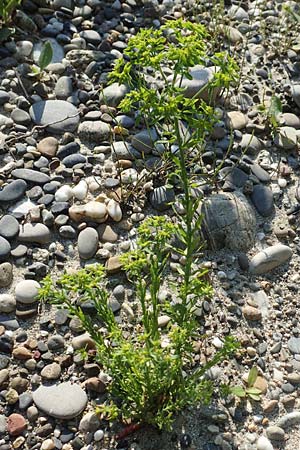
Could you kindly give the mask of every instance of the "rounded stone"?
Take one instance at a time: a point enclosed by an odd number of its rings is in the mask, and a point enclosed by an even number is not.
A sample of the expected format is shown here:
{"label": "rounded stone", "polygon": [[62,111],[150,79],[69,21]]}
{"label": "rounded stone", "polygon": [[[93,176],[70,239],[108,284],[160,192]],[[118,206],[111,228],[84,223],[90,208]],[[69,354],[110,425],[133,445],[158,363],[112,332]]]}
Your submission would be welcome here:
{"label": "rounded stone", "polygon": [[270,441],[265,437],[264,436],[260,436],[257,441],[257,450],[274,450],[274,448]]}
{"label": "rounded stone", "polygon": [[54,351],[60,350],[60,349],[64,348],[65,343],[64,340],[63,336],[59,335],[60,334],[55,334],[49,338],[47,343],[49,350]]}
{"label": "rounded stone", "polygon": [[17,200],[24,195],[25,192],[27,188],[27,182],[21,179],[19,179],[13,181],[7,185],[0,191],[0,202],[13,202]]}
{"label": "rounded stone", "polygon": [[100,142],[107,139],[109,137],[111,130],[110,126],[104,122],[99,121],[93,122],[95,121],[84,121],[79,125],[78,132],[81,139],[94,142]]}
{"label": "rounded stone", "polygon": [[78,237],[78,248],[79,256],[83,259],[88,259],[92,258],[95,254],[98,248],[99,240],[97,231],[94,228],[88,227],[87,228],[80,232],[80,233]]}
{"label": "rounded stone", "polygon": [[21,228],[20,226],[20,232],[18,238],[19,241],[24,242],[29,242],[34,243],[45,244],[49,242],[50,240],[50,231],[46,225],[39,223],[33,224],[29,223],[25,223]]}
{"label": "rounded stone", "polygon": [[7,258],[10,253],[11,249],[10,243],[4,238],[1,235],[0,237],[0,261]]}
{"label": "rounded stone", "polygon": [[33,121],[38,125],[50,125],[46,128],[49,132],[61,134],[68,131],[71,132],[75,131],[77,129],[79,122],[79,116],[77,108],[69,102],[62,100],[47,100],[45,101],[40,101],[32,105],[29,112]]}
{"label": "rounded stone", "polygon": [[17,236],[19,232],[19,224],[16,218],[10,215],[4,215],[0,220],[0,236],[1,236],[10,241],[11,240]]}
{"label": "rounded stone", "polygon": [[128,92],[128,87],[122,84],[114,83],[112,83],[112,84],[106,87],[101,91],[99,99],[100,99],[100,103],[110,106],[114,107],[118,105]]}
{"label": "rounded stone", "polygon": [[266,430],[267,436],[271,441],[275,440],[276,441],[280,440],[278,441],[284,440],[285,436],[285,433],[283,429],[277,426],[269,426]]}
{"label": "rounded stone", "polygon": [[54,137],[50,136],[43,139],[39,142],[37,146],[37,150],[43,155],[48,157],[51,158],[55,156],[58,148],[58,140]]}
{"label": "rounded stone", "polygon": [[50,177],[46,174],[36,170],[28,169],[24,168],[20,168],[18,169],[14,169],[12,172],[12,176],[16,178],[36,184],[38,184],[42,185],[49,182],[50,181]]}
{"label": "rounded stone", "polygon": [[26,422],[25,418],[22,415],[14,413],[8,417],[7,422],[7,429],[8,433],[12,436],[17,436],[21,435],[26,428]]}
{"label": "rounded stone", "polygon": [[24,304],[30,304],[36,302],[37,300],[38,293],[41,286],[40,285],[37,281],[33,280],[24,280],[20,282],[16,286],[15,290],[16,300],[21,303]]}
{"label": "rounded stone", "polygon": [[237,192],[235,193],[223,193],[212,195],[200,206],[199,211],[203,215],[202,226],[201,230],[204,238],[212,249],[220,249],[224,247],[234,250],[245,250],[250,248],[253,244],[255,240],[256,221],[253,209],[243,194]]}
{"label": "rounded stone", "polygon": [[254,205],[258,212],[261,216],[266,217],[272,214],[274,207],[273,193],[271,189],[267,186],[261,185],[255,185],[253,189],[253,191],[250,197]]}
{"label": "rounded stone", "polygon": [[95,344],[94,340],[92,339],[88,333],[83,333],[85,334],[82,334],[73,338],[72,342],[72,346],[74,349],[75,350],[79,350],[84,348],[89,349],[94,349],[96,345]]}
{"label": "rounded stone", "polygon": [[52,386],[40,386],[33,394],[33,399],[38,409],[39,409],[50,416],[60,419],[70,419],[79,415],[84,409],[87,403],[87,396],[83,389],[79,386],[70,382],[67,382]]}
{"label": "rounded stone", "polygon": [[83,433],[93,432],[97,430],[99,427],[101,422],[100,421],[98,415],[93,412],[89,412],[83,416],[79,424],[79,430]]}
{"label": "rounded stone", "polygon": [[42,369],[41,374],[42,377],[48,380],[56,380],[60,377],[61,373],[61,369],[60,365],[56,363],[52,363],[52,364],[47,365]]}
{"label": "rounded stone", "polygon": [[[9,286],[12,282],[13,278],[13,267],[10,263],[6,262],[5,262],[1,264],[0,265],[0,288]],[[0,304],[0,308],[1,310],[1,306]]]}
{"label": "rounded stone", "polygon": [[292,252],[291,248],[285,245],[280,244],[276,244],[265,249],[254,256],[250,262],[249,267],[249,271],[251,274],[258,275],[266,273],[274,269],[288,261],[292,257]]}

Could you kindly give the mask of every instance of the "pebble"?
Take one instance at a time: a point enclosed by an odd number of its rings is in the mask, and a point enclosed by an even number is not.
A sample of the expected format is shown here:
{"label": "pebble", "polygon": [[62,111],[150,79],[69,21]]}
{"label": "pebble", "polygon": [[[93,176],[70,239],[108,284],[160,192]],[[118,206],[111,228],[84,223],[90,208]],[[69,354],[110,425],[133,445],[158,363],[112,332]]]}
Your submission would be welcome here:
{"label": "pebble", "polygon": [[23,280],[17,284],[15,290],[16,300],[21,303],[24,304],[28,304],[35,303],[37,300],[38,293],[41,286],[40,285],[37,281],[33,280]]}
{"label": "pebble", "polygon": [[98,249],[99,239],[97,231],[94,228],[88,227],[81,231],[78,237],[78,250],[80,258],[85,259],[89,259],[93,257],[96,253],[97,249]]}
{"label": "pebble", "polygon": [[120,222],[122,219],[122,211],[120,206],[119,203],[112,199],[108,201],[107,207],[107,211],[109,216],[116,222]]}
{"label": "pebble", "polygon": [[5,186],[3,188],[0,192],[0,201],[3,202],[13,202],[17,200],[24,195],[25,192],[27,188],[27,182],[21,179],[18,179],[13,181]]}
{"label": "pebble", "polygon": [[84,409],[87,403],[87,397],[84,391],[77,384],[73,384],[69,382],[65,382],[50,386],[40,386],[37,390],[33,392],[33,398],[37,408],[52,417],[65,420],[74,418],[80,414]]}
{"label": "pebble", "polygon": [[56,363],[52,363],[52,364],[47,365],[42,369],[41,374],[42,377],[47,380],[58,380],[61,374],[61,369],[60,365]]}
{"label": "pebble", "polygon": [[19,179],[36,184],[40,184],[42,185],[49,182],[50,181],[50,177],[44,173],[37,171],[29,169],[16,169],[12,171],[12,176],[18,179]]}
{"label": "pebble", "polygon": [[98,415],[93,412],[87,412],[82,418],[79,424],[79,425],[78,429],[83,433],[93,432],[97,431],[100,425],[100,421]]}
{"label": "pebble", "polygon": [[84,205],[74,205],[69,208],[69,214],[70,218],[76,222],[81,222],[87,220],[91,220],[98,223],[101,223],[105,221],[107,217],[107,209],[105,205],[99,202],[92,201]]}
{"label": "pebble", "polygon": [[5,215],[1,217],[0,222],[0,235],[9,241],[13,240],[19,233],[19,224],[15,217],[11,215]]}
{"label": "pebble", "polygon": [[100,121],[82,121],[79,126],[78,131],[80,139],[85,140],[91,142],[95,142],[100,143],[105,140],[109,138],[111,130],[110,126],[104,122]]}
{"label": "pebble", "polygon": [[58,140],[54,137],[50,136],[41,140],[37,145],[37,150],[43,155],[47,157],[52,158],[56,155],[58,148]]}
{"label": "pebble", "polygon": [[[13,267],[11,263],[6,262],[1,264],[0,265],[0,288],[6,287],[10,285],[12,283],[13,277]],[[0,312],[1,310],[1,295],[0,297]],[[8,297],[7,296],[6,299],[6,303],[8,299]],[[2,297],[2,302],[3,300],[3,295]],[[6,311],[1,311],[4,312]]]}
{"label": "pebble", "polygon": [[35,124],[40,125],[49,125],[46,130],[50,133],[54,133],[61,134],[65,132],[72,132],[76,130],[78,126],[79,122],[79,115],[78,111],[76,107],[70,103],[64,100],[43,100],[35,103],[31,106],[29,111],[31,118]]}
{"label": "pebble", "polygon": [[89,349],[94,349],[96,345],[94,341],[90,336],[88,333],[85,333],[73,338],[72,342],[72,346],[74,349],[75,350],[79,350],[84,348]]}
{"label": "pebble", "polygon": [[260,252],[253,257],[250,262],[249,268],[249,272],[254,275],[258,275],[266,273],[274,269],[288,261],[292,257],[292,252],[291,248],[285,245],[280,244],[276,244],[271,246]]}
{"label": "pebble", "polygon": [[254,321],[260,321],[262,318],[262,314],[260,310],[254,307],[247,305],[242,309],[242,311],[244,316],[247,320]]}
{"label": "pebble", "polygon": [[39,223],[34,224],[30,223],[25,223],[20,229],[18,240],[21,242],[26,242],[42,244],[47,244],[50,240],[51,237],[49,228],[46,225]]}
{"label": "pebble", "polygon": [[7,429],[8,433],[12,436],[18,436],[23,433],[23,432],[26,428],[26,422],[25,418],[21,415],[16,413],[13,413],[8,417],[7,422]]}
{"label": "pebble", "polygon": [[118,106],[118,105],[125,96],[128,91],[128,89],[126,85],[116,83],[112,83],[111,85],[104,88],[100,93],[99,101],[103,104],[114,107]]}
{"label": "pebble", "polygon": [[265,437],[264,436],[260,436],[257,441],[257,450],[274,450],[274,448],[270,441]]}
{"label": "pebble", "polygon": [[267,217],[272,214],[272,213],[274,209],[274,204],[273,193],[271,189],[269,187],[261,185],[256,185],[253,187],[253,191],[250,197],[255,207],[260,215],[264,217]]}
{"label": "pebble", "polygon": [[9,242],[4,238],[1,235],[0,238],[0,261],[6,259],[9,255],[11,251],[11,246]]}

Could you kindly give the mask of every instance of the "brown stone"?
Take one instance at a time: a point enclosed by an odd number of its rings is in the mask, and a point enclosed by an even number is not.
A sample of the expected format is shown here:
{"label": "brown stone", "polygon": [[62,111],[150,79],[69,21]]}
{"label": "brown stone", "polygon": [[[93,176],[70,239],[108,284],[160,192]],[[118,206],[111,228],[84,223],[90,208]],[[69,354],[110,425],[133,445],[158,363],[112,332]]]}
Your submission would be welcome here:
{"label": "brown stone", "polygon": [[122,264],[120,260],[119,256],[113,256],[108,259],[106,263],[106,269],[108,274],[114,274],[120,272],[122,268]]}
{"label": "brown stone", "polygon": [[258,376],[254,384],[254,387],[258,389],[263,393],[261,394],[266,394],[267,390],[268,390],[268,386],[267,382],[265,378],[261,376]]}
{"label": "brown stone", "polygon": [[116,166],[121,168],[123,169],[127,169],[132,167],[132,161],[128,160],[123,160],[121,159],[116,162]]}
{"label": "brown stone", "polygon": [[47,365],[42,369],[41,374],[42,377],[48,380],[55,380],[59,378],[61,374],[61,369],[60,365],[56,363],[52,363],[52,364]]}
{"label": "brown stone", "polygon": [[39,142],[37,146],[37,150],[43,155],[51,158],[55,156],[58,148],[58,142],[56,138],[52,137],[46,137]]}
{"label": "brown stone", "polygon": [[11,381],[11,388],[15,389],[19,394],[26,391],[29,385],[29,381],[26,379],[19,376],[15,376]]}
{"label": "brown stone", "polygon": [[110,225],[101,225],[103,226],[99,226],[98,229],[97,229],[100,241],[106,243],[104,242],[115,243],[118,239],[118,234],[114,231]]}
{"label": "brown stone", "polygon": [[21,360],[25,360],[33,358],[32,357],[32,353],[26,348],[22,346],[15,348],[12,353],[15,359]]}
{"label": "brown stone", "polygon": [[278,400],[272,400],[265,402],[262,407],[263,407],[263,412],[266,414],[268,414],[274,411],[278,406]]}
{"label": "brown stone", "polygon": [[262,317],[262,314],[260,310],[254,307],[247,305],[242,308],[242,310],[243,314],[246,319],[252,321],[260,321]]}
{"label": "brown stone", "polygon": [[92,391],[99,393],[104,393],[106,390],[106,386],[104,382],[97,377],[92,377],[88,379],[83,383],[83,387],[84,387],[89,390]]}
{"label": "brown stone", "polygon": [[16,413],[12,413],[8,418],[7,423],[7,429],[8,433],[12,436],[17,436],[23,433],[23,432],[26,428],[26,422],[25,418],[21,415]]}

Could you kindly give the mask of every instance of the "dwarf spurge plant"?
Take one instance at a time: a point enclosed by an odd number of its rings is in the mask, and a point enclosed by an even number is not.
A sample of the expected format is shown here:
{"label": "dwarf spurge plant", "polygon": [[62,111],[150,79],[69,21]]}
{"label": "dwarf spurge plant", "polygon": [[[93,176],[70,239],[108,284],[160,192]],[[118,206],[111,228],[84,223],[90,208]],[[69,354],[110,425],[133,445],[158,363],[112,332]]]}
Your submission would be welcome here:
{"label": "dwarf spurge plant", "polygon": [[[39,296],[43,301],[52,301],[68,308],[73,315],[77,316],[96,343],[97,349],[97,359],[111,378],[108,401],[99,408],[99,412],[111,419],[118,418],[155,425],[160,428],[170,428],[176,414],[186,406],[209,401],[213,392],[213,384],[204,377],[208,369],[233,353],[238,346],[231,337],[225,339],[223,348],[205,364],[195,367],[193,355],[193,344],[200,339],[198,322],[195,311],[201,300],[210,297],[212,290],[205,278],[206,272],[200,268],[199,261],[201,246],[199,232],[201,217],[198,213],[199,199],[193,197],[193,186],[187,165],[191,151],[198,145],[202,145],[215,120],[212,106],[196,98],[186,98],[179,82],[183,76],[189,77],[189,69],[192,65],[205,62],[208,57],[205,45],[206,32],[202,26],[179,20],[168,23],[159,30],[142,30],[130,40],[124,58],[117,62],[112,78],[128,84],[131,90],[119,106],[125,111],[137,110],[139,119],[144,121],[148,127],[157,125],[175,168],[173,173],[180,181],[184,214],[180,215],[174,207],[175,221],[162,216],[148,218],[139,226],[135,248],[121,257],[121,262],[138,300],[139,310],[130,336],[125,337],[121,327],[117,324],[110,306],[104,267],[98,265],[88,267],[74,274],[62,276],[55,285],[49,277],[45,279]],[[230,81],[234,65],[227,55],[211,55],[213,63],[218,62],[219,71],[211,82],[211,88],[226,88]],[[184,262],[179,268],[175,284],[168,283],[168,272],[170,256],[173,252],[179,253]],[[147,66],[161,74],[164,85],[160,90],[149,88],[144,70]],[[83,312],[82,306],[85,301],[94,303],[97,314],[92,317]],[[172,301],[160,300],[160,292],[164,283],[172,292]],[[169,315],[169,321],[165,329],[159,326],[160,315]],[[165,75],[165,67],[173,67],[174,73],[170,81]],[[172,144],[177,144],[178,150],[172,153],[170,149]],[[183,132],[182,121],[187,125],[188,133]]]}
{"label": "dwarf spurge plant", "polygon": [[[213,104],[217,93],[228,88],[230,84],[237,78],[237,66],[233,59],[225,52],[210,53],[209,44],[209,37],[205,29],[202,25],[180,19],[175,21],[167,21],[159,30],[153,29],[144,29],[130,39],[127,47],[124,51],[124,57],[118,60],[110,76],[111,81],[117,81],[129,85],[130,91],[122,101],[119,106],[122,111],[128,113],[136,112],[138,122],[143,122],[148,128],[155,127],[160,136],[160,142],[164,144],[167,150],[171,149],[173,144],[180,146],[176,157],[180,159],[184,156],[185,164],[191,166],[200,163],[200,159],[205,143],[217,120],[215,116]],[[185,90],[182,86],[183,78],[192,79],[190,69],[196,66],[213,67],[211,81],[200,90],[191,99],[185,95]],[[158,86],[149,83],[148,73],[155,73],[161,82]],[[168,151],[164,154],[164,158],[172,158],[172,152]],[[202,93],[208,102],[201,99]],[[174,160],[177,167],[178,160]]]}

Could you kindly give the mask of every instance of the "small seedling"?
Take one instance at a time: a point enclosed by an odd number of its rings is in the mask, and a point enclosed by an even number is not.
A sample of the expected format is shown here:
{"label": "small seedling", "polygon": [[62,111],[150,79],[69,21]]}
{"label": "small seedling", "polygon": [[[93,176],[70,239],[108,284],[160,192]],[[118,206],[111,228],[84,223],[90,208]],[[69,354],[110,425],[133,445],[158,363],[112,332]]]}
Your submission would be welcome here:
{"label": "small seedling", "polygon": [[36,78],[41,79],[44,74],[44,71],[49,64],[51,63],[53,55],[53,51],[51,43],[47,41],[43,44],[42,49],[39,57],[38,64],[38,65],[33,64],[32,66],[31,64],[31,72],[29,75]]}
{"label": "small seedling", "polygon": [[242,386],[235,386],[230,389],[231,393],[238,397],[242,399],[248,398],[251,399],[255,401],[260,401],[262,392],[260,389],[254,387],[254,385],[257,379],[258,373],[258,369],[254,366],[253,366],[250,371],[247,380],[246,387]]}

